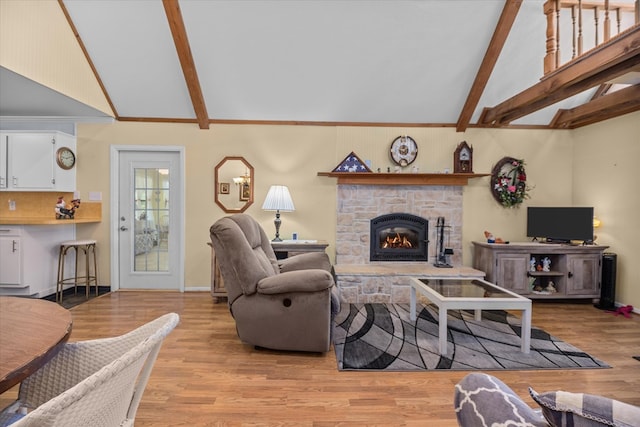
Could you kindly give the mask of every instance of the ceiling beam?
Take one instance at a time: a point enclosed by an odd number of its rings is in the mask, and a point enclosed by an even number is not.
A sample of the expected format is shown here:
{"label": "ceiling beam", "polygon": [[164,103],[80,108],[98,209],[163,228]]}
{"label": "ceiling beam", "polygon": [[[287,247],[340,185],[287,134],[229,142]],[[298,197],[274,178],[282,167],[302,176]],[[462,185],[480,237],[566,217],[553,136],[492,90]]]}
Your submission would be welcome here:
{"label": "ceiling beam", "polygon": [[591,99],[592,100],[594,100],[600,97],[604,96],[608,93],[612,86],[612,84],[610,83],[605,83],[601,84],[593,95]]}
{"label": "ceiling beam", "polygon": [[574,108],[570,109],[562,109],[557,112],[550,126],[554,128],[574,128],[604,120],[624,114],[640,110],[640,84],[636,84],[616,91]]}
{"label": "ceiling beam", "polygon": [[209,129],[209,119],[197,73],[190,47],[184,23],[178,2],[178,0],[163,0],[164,7],[184,76],[189,92],[195,113],[200,129]]}
{"label": "ceiling beam", "polygon": [[457,122],[456,127],[456,132],[464,132],[467,128],[470,122],[472,116],[477,106],[508,36],[522,3],[522,0],[507,0],[505,4],[484,57],[471,88]]}
{"label": "ceiling beam", "polygon": [[540,82],[499,104],[491,108],[485,108],[478,123],[495,126],[503,125],[610,80],[637,68],[640,64],[640,24],[625,32],[547,75]]}

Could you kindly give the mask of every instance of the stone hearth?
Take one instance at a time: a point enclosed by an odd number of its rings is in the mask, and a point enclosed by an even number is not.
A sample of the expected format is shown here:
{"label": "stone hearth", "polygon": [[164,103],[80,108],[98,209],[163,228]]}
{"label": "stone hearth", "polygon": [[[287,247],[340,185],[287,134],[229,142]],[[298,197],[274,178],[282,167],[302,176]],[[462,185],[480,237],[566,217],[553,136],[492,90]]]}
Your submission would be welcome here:
{"label": "stone hearth", "polygon": [[[339,184],[337,190],[336,268],[337,276],[337,283],[346,302],[373,302],[408,303],[410,288],[408,281],[410,276],[403,275],[403,271],[420,271],[424,269],[431,269],[437,253],[437,229],[435,225],[439,216],[443,216],[448,227],[445,232],[445,246],[454,250],[450,262],[455,266],[461,266],[462,238],[462,186],[418,185],[361,185]],[[378,216],[393,213],[408,213],[423,217],[429,221],[428,248],[428,262],[370,261],[370,220]],[[384,266],[385,274],[381,274],[377,266]],[[363,271],[377,271],[375,274],[362,274]],[[361,274],[341,274],[355,270]]]}

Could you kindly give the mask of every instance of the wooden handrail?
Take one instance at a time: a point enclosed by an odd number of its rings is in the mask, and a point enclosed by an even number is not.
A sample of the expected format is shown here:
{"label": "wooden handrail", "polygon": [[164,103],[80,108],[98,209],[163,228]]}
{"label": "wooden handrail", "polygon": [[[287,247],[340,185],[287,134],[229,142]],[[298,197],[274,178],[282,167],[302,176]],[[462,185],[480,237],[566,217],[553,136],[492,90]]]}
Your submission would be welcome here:
{"label": "wooden handrail", "polygon": [[[593,0],[589,1],[577,0],[547,0],[544,5],[544,12],[547,18],[546,41],[546,54],[544,60],[544,71],[545,75],[553,71],[562,65],[561,52],[561,39],[570,38],[571,42],[571,61],[585,53],[585,44],[589,45],[587,51],[605,42],[634,26],[640,25],[640,0],[635,0],[634,4],[613,2],[608,0]],[[584,31],[584,26],[593,24],[593,39],[585,42]],[[563,12],[570,14],[570,20],[571,30],[560,24],[565,21]],[[623,23],[625,17],[632,17],[633,24]],[[611,18],[615,20],[613,28],[616,34],[612,34]],[[589,18],[584,12],[588,11],[593,15]],[[567,48],[566,41],[563,46]],[[602,39],[599,37],[602,31]]]}

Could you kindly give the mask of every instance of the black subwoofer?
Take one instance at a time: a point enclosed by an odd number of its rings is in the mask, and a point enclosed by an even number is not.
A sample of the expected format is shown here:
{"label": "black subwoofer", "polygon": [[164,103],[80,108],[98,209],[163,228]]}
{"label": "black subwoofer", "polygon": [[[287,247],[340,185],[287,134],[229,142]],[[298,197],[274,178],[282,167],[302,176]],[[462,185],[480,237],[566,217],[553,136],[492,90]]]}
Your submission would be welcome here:
{"label": "black subwoofer", "polygon": [[601,294],[599,302],[595,306],[596,308],[604,310],[616,310],[615,301],[616,273],[617,255],[613,253],[604,253],[602,261]]}

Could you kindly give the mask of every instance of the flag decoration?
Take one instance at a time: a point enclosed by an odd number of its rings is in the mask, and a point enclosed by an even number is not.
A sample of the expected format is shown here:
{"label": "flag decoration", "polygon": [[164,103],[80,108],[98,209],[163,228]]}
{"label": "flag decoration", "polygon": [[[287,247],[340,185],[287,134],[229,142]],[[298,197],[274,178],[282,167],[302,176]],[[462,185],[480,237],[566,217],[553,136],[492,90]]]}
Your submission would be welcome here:
{"label": "flag decoration", "polygon": [[332,172],[372,172],[368,166],[352,151],[339,165],[334,168]]}

